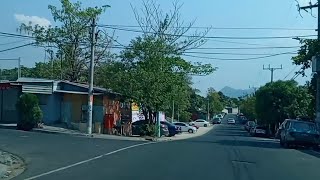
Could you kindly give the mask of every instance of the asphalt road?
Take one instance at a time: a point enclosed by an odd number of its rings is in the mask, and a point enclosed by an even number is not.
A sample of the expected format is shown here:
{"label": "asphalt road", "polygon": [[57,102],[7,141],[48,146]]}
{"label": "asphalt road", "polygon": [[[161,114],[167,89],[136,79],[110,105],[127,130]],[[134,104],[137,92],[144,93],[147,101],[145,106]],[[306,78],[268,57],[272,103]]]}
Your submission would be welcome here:
{"label": "asphalt road", "polygon": [[[11,151],[26,158],[28,165],[27,171],[15,179],[24,179],[29,178],[49,180],[63,180],[74,179],[81,180],[88,179],[147,180],[151,179],[156,180],[200,179],[231,180],[314,180],[320,178],[320,154],[309,149],[282,149],[276,140],[250,137],[240,125],[226,125],[226,119],[235,115],[227,115],[221,125],[215,125],[212,131],[202,136],[186,140],[147,144],[131,147],[143,142],[122,141],[94,139],[66,136],[20,132],[0,129],[0,149]],[[120,149],[126,147],[128,149]]]}

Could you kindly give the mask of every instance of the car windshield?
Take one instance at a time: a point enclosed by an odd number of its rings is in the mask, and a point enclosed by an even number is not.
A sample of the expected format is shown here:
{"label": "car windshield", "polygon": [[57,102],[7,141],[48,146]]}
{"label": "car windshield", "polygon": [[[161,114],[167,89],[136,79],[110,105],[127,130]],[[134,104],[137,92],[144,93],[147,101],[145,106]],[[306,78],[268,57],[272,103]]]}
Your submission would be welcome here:
{"label": "car windshield", "polygon": [[306,132],[311,131],[315,131],[315,125],[310,123],[302,122],[293,122],[291,128],[297,131]]}

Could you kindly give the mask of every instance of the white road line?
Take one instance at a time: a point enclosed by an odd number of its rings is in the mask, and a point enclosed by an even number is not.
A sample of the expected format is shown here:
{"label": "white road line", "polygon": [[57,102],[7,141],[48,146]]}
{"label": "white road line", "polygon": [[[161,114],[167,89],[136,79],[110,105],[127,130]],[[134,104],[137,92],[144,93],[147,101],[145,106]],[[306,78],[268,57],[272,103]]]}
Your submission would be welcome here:
{"label": "white road line", "polygon": [[130,146],[122,148],[119,149],[108,153],[97,156],[92,158],[75,163],[70,165],[66,166],[53,170],[31,177],[30,177],[24,180],[33,180],[44,176],[58,172],[64,170],[80,165],[94,160],[99,159],[106,156],[114,154],[118,152],[122,151],[136,147],[151,144],[156,143],[158,142],[146,142],[148,143],[143,143]]}

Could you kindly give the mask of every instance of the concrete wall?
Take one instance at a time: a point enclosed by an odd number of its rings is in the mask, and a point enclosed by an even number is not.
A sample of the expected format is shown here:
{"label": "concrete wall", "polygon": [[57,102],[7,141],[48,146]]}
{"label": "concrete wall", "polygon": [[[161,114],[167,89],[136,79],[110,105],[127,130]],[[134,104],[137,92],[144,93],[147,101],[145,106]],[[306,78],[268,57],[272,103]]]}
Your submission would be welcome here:
{"label": "concrete wall", "polygon": [[39,100],[39,104],[41,109],[43,113],[43,122],[46,124],[53,124],[59,122],[61,122],[61,102],[62,98],[61,94],[56,94],[58,93],[50,95],[42,94],[36,94]]}
{"label": "concrete wall", "polygon": [[0,90],[0,123],[17,123],[19,119],[19,113],[16,107],[17,102],[19,97],[21,93],[21,89],[19,86],[15,87],[14,86],[9,89],[5,90]]}
{"label": "concrete wall", "polygon": [[[70,120],[69,119],[65,119],[65,121],[68,121],[74,123],[78,123],[82,121],[84,119],[86,119],[86,114],[82,112],[87,110],[87,106],[88,100],[88,96],[86,95],[74,94],[70,94],[64,93],[63,97],[63,101],[64,105],[63,108],[68,108],[68,111],[62,110],[65,114],[67,113]],[[93,115],[93,119],[97,121],[102,122],[103,116],[103,111],[104,111],[102,103],[102,96],[94,96],[94,106],[93,111],[94,109]],[[72,113],[69,116],[68,112]]]}

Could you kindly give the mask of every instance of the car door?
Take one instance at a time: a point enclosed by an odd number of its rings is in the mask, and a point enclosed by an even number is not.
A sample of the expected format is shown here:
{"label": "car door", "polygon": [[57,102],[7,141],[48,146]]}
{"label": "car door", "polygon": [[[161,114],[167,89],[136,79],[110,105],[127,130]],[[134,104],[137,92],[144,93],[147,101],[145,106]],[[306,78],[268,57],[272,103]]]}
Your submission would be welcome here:
{"label": "car door", "polygon": [[195,123],[196,126],[200,127],[204,126],[204,121],[202,120],[196,120]]}
{"label": "car door", "polygon": [[181,128],[182,132],[187,132],[188,130],[188,126],[186,124],[182,123],[181,124]]}
{"label": "car door", "polygon": [[183,132],[183,124],[181,123],[175,123],[176,130],[180,132]]}
{"label": "car door", "polygon": [[290,122],[286,121],[285,121],[283,125],[283,127],[280,133],[280,135],[283,141],[284,139],[285,141],[286,132],[287,134],[287,129],[289,128]]}

